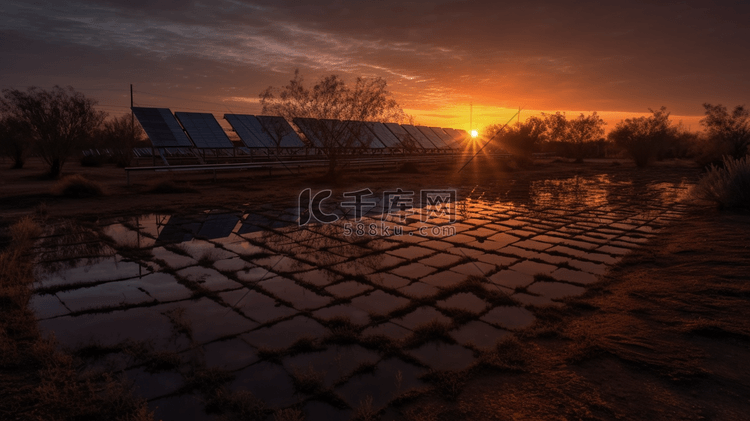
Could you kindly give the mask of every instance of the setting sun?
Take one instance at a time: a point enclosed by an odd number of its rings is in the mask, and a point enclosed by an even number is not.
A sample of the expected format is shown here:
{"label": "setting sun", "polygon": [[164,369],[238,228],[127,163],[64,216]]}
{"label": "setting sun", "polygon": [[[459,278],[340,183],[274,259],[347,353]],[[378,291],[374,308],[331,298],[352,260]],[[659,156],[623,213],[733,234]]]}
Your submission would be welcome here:
{"label": "setting sun", "polygon": [[474,138],[478,137],[478,134],[477,130],[473,130],[469,133],[471,133],[471,137]]}

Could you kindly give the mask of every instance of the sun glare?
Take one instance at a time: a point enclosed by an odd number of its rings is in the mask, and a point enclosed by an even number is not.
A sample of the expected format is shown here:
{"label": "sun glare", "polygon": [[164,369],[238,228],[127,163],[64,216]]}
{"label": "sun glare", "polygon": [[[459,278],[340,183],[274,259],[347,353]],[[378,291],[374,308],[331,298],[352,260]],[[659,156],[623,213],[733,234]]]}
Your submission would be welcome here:
{"label": "sun glare", "polygon": [[474,138],[478,137],[478,133],[477,130],[472,130],[471,133],[470,132],[472,138]]}

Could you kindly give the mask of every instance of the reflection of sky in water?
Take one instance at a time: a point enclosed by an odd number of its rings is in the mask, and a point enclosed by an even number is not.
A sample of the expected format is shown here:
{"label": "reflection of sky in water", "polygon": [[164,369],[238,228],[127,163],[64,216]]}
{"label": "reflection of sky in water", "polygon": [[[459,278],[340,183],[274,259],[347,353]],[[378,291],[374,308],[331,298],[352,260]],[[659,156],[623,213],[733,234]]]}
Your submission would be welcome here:
{"label": "reflection of sky in water", "polygon": [[[400,383],[417,385],[420,372],[467,367],[474,363],[477,349],[491,347],[502,337],[533,323],[537,306],[564,305],[561,299],[580,294],[623,255],[646,241],[665,224],[679,220],[685,206],[677,203],[689,185],[682,179],[668,184],[605,176],[519,182],[487,189],[461,189],[453,213],[426,220],[429,209],[417,207],[404,221],[389,221],[384,225],[403,228],[402,235],[344,235],[347,217],[331,224],[298,225],[298,210],[289,203],[246,205],[246,209],[201,211],[177,215],[154,214],[105,219],[90,225],[67,222],[52,225],[37,244],[40,278],[30,305],[40,319],[41,329],[54,332],[63,345],[75,346],[93,338],[105,345],[125,340],[152,341],[156,350],[181,351],[198,349],[210,361],[231,365],[241,390],[269,391],[269,379],[260,374],[271,366],[273,379],[287,379],[288,385],[261,396],[271,405],[277,400],[296,403],[297,397],[289,379],[297,363],[327,366],[334,349],[319,338],[357,332],[356,341],[377,335],[409,342],[418,326],[434,321],[445,324],[456,343],[436,340],[401,349],[424,366],[401,361],[392,367],[388,355],[353,344],[345,358],[383,358],[375,371],[348,376],[337,371],[335,391],[354,407],[361,395],[378,390],[393,390],[393,370],[398,369]],[[281,364],[270,364],[257,350],[283,348],[303,338],[316,340],[321,349],[289,353]],[[180,310],[195,339],[175,335],[170,316]],[[339,204],[346,200],[341,194],[326,204],[326,213],[346,214]],[[382,207],[376,208],[361,220],[365,225],[382,223]],[[420,228],[452,228],[452,234],[420,234]],[[153,383],[158,395],[172,393]],[[468,290],[451,290],[466,280]]]}

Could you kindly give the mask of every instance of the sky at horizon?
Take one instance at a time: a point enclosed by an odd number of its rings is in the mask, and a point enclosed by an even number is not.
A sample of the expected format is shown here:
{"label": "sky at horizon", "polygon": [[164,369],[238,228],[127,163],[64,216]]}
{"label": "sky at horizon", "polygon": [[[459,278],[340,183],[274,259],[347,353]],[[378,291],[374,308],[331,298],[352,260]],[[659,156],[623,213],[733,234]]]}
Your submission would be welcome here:
{"label": "sky at horizon", "polygon": [[475,128],[508,121],[521,106],[521,119],[540,112],[563,111],[572,116],[597,110],[611,128],[619,120],[666,106],[675,120],[696,131],[705,102],[733,107],[745,103],[750,95],[750,24],[750,4],[739,2],[629,2],[616,5],[585,1],[569,2],[532,1],[508,3],[451,0],[398,2],[394,1],[368,2],[359,0],[317,1],[219,0],[214,2],[153,0],[0,1],[0,88],[71,86],[98,100],[102,109],[116,115],[128,112],[130,83],[134,85],[136,105],[167,107],[175,111],[203,111],[216,113],[260,113],[258,94],[269,86],[284,86],[298,69],[308,83],[335,72],[349,82],[358,76],[385,78],[396,101],[421,124],[469,129],[470,113]]}

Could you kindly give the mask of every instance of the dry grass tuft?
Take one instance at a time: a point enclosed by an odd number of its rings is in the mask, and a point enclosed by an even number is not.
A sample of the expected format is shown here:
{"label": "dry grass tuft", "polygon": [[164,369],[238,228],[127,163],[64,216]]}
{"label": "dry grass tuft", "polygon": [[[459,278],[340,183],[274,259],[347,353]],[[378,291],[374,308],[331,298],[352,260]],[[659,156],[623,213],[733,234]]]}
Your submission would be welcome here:
{"label": "dry grass tuft", "polygon": [[106,193],[104,187],[99,183],[88,179],[81,175],[71,175],[64,178],[57,182],[52,191],[55,195],[73,198],[80,198],[104,196]]}
{"label": "dry grass tuft", "polygon": [[106,373],[84,372],[78,359],[59,350],[54,337],[42,338],[34,314],[27,307],[31,292],[29,285],[34,282],[33,265],[34,258],[29,256],[37,236],[41,234],[41,228],[29,217],[17,221],[10,229],[11,244],[0,253],[0,390],[12,390],[14,393],[0,393],[0,419],[48,420],[69,419],[93,420],[97,419],[144,421],[153,419],[145,400],[136,397],[124,379],[113,377]]}
{"label": "dry grass tuft", "polygon": [[693,189],[691,193],[694,198],[701,200],[707,200],[716,204],[720,209],[737,208],[750,208],[750,155],[746,155],[743,159],[733,159],[727,156],[723,157],[723,167],[711,165],[706,174]]}

